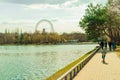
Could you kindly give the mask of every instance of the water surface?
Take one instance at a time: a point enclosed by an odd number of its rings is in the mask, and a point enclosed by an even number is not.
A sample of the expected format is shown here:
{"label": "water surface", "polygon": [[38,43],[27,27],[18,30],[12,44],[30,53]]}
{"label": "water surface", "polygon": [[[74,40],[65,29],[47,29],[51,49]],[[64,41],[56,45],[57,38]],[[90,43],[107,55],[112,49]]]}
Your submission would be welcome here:
{"label": "water surface", "polygon": [[43,80],[54,73],[58,70],[64,67],[84,54],[94,49],[97,44],[87,44],[83,45],[41,45],[33,46],[35,45],[23,46],[0,46],[0,80]]}

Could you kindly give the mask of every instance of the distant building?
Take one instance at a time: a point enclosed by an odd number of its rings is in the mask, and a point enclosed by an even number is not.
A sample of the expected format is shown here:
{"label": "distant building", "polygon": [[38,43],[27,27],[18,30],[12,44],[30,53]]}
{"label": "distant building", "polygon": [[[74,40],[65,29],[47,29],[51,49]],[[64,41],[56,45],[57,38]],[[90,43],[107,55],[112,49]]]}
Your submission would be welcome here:
{"label": "distant building", "polygon": [[76,39],[72,40],[67,40],[68,43],[77,43],[79,41]]}
{"label": "distant building", "polygon": [[42,34],[46,34],[45,28],[43,28]]}

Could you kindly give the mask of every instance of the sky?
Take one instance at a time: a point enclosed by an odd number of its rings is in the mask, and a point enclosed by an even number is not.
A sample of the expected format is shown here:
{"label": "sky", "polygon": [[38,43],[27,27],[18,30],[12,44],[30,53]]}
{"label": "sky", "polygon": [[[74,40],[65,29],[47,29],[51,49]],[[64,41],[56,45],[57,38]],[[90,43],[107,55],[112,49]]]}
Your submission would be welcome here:
{"label": "sky", "polygon": [[[0,0],[0,32],[4,32],[6,28],[7,29],[11,32],[15,31],[17,28],[23,31],[24,32],[34,32],[35,30],[36,24],[40,21],[44,19],[48,20],[49,21],[53,24],[54,28],[54,31],[59,33],[68,32],[66,33],[77,32],[85,32],[79,26],[79,22],[81,18],[82,18],[85,13],[85,9],[86,9],[88,4],[93,3],[95,6],[97,3],[105,5],[103,4],[107,3],[107,0]],[[43,27],[44,29],[45,27],[46,31],[50,32],[51,27],[49,23],[44,21],[40,23],[37,29],[41,31],[42,31]]]}

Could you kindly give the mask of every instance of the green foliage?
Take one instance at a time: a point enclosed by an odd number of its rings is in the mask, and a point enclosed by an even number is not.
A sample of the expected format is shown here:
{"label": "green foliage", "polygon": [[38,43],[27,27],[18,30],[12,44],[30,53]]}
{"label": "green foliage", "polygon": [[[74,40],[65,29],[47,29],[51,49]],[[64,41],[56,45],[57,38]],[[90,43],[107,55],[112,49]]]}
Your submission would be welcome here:
{"label": "green foliage", "polygon": [[86,9],[84,17],[83,17],[79,23],[80,24],[80,28],[81,26],[86,32],[88,39],[91,40],[91,39],[94,40],[98,38],[102,38],[100,39],[104,38],[104,36],[110,37],[106,40],[111,41],[115,41],[117,44],[120,43],[120,7],[119,9],[120,5],[120,1],[118,0],[109,0],[109,2],[105,5],[107,6],[103,6],[98,4],[95,6],[91,5],[93,4],[88,5],[88,8]]}
{"label": "green foliage", "polygon": [[102,31],[105,31],[106,27],[105,28],[107,21],[108,23],[108,17],[106,13],[107,13],[107,8],[102,6],[103,5],[98,5],[94,6],[92,4],[88,5],[88,9],[87,7],[85,14],[83,18],[79,23],[82,28],[85,29],[86,33],[88,37],[88,39],[93,39],[101,36],[101,34],[102,36],[104,32]]}

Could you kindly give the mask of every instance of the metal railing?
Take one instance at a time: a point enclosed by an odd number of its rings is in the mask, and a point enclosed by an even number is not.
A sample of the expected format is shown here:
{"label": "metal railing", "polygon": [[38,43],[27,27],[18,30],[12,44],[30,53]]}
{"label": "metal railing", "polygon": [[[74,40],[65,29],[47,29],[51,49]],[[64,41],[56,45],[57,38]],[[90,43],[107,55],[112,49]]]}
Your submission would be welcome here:
{"label": "metal railing", "polygon": [[60,77],[56,80],[72,80],[78,73],[89,61],[95,54],[100,48],[101,47],[96,47],[96,49],[88,56],[80,62],[73,67],[68,71]]}

